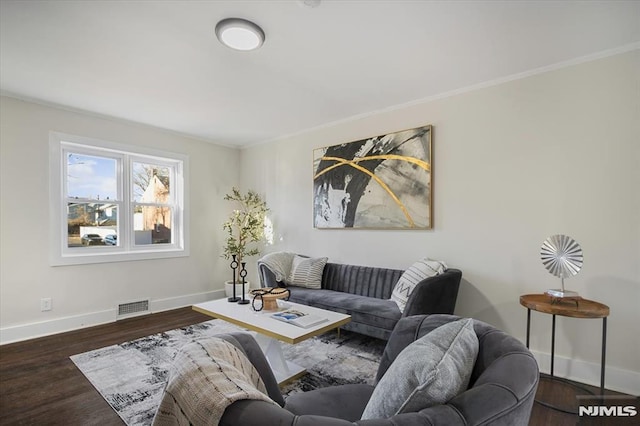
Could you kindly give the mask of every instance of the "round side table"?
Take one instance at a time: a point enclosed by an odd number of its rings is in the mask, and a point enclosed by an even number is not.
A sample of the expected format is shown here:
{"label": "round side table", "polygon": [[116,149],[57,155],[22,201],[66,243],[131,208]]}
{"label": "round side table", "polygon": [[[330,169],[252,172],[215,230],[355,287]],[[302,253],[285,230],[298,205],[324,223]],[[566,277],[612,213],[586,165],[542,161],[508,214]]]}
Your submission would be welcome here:
{"label": "round side table", "polygon": [[550,366],[550,376],[554,377],[554,359],[556,315],[575,318],[602,318],[603,322],[602,329],[601,379],[600,382],[600,394],[604,395],[605,373],[606,341],[607,318],[610,312],[609,306],[595,301],[579,298],[564,299],[554,298],[545,294],[528,294],[520,297],[520,304],[527,308],[527,320],[526,343],[527,348],[529,348],[530,336],[530,328],[531,310],[552,315],[551,365]]}

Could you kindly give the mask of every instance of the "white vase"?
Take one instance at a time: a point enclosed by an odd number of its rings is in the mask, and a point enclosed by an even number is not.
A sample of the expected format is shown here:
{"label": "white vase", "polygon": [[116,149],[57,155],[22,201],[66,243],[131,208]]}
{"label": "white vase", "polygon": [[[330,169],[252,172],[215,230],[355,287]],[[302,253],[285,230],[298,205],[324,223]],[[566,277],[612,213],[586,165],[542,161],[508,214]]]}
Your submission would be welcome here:
{"label": "white vase", "polygon": [[[233,285],[231,280],[225,282],[225,293],[228,298],[233,296]],[[240,284],[235,284],[236,290],[236,297],[242,297],[242,283],[238,283]],[[247,293],[248,295],[250,282],[249,281],[245,281],[245,293]]]}

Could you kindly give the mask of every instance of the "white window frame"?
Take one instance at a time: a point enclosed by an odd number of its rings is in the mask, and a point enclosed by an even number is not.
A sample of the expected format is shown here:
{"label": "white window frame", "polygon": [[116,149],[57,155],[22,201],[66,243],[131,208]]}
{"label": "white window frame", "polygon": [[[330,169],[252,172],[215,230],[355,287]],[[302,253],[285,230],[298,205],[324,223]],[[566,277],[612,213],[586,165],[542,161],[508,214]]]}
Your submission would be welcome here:
{"label": "white window frame", "polygon": [[[50,135],[50,262],[52,266],[113,262],[181,257],[189,256],[189,237],[188,208],[188,159],[186,155],[143,147],[126,145],[98,139],[66,134],[52,131]],[[69,200],[66,196],[67,163],[66,154],[70,151],[77,153],[117,159],[119,167],[117,171],[119,196],[117,200],[109,200],[109,204],[117,204],[118,246],[94,246],[83,248],[68,248],[68,228],[67,205]],[[132,172],[133,162],[149,163],[167,166],[172,169],[170,195],[172,243],[139,245],[135,244],[133,224],[133,206],[142,204],[134,201]]]}

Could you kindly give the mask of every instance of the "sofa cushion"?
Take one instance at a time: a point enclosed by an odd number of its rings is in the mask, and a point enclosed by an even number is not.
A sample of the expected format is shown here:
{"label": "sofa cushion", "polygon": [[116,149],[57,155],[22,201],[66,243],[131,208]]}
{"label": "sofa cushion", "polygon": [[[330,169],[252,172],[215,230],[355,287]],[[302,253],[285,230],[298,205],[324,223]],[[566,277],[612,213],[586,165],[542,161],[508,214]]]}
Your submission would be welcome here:
{"label": "sofa cushion", "polygon": [[324,269],[322,287],[324,289],[331,290],[383,299],[389,299],[396,284],[404,272],[403,270],[391,269],[375,267],[333,263],[327,263]]}
{"label": "sofa cushion", "polygon": [[445,263],[441,261],[436,261],[425,258],[416,262],[404,272],[394,287],[391,298],[398,306],[401,312],[403,312],[409,298],[415,287],[422,281],[427,278],[438,275],[446,271],[447,267]]}
{"label": "sofa cushion", "polygon": [[394,415],[409,412],[415,412],[434,405],[443,404],[460,393],[467,389],[478,351],[479,343],[473,327],[473,319],[462,319],[441,326],[406,347],[398,356],[378,383],[362,415],[362,419],[387,418]]}
{"label": "sofa cushion", "polygon": [[352,422],[359,420],[366,405],[374,389],[373,386],[366,384],[347,384],[316,389],[311,391],[291,393],[287,398],[284,408],[296,415],[306,415],[325,416],[344,420]]}
{"label": "sofa cushion", "polygon": [[328,259],[327,257],[317,258],[308,258],[297,255],[293,258],[290,274],[286,283],[293,286],[299,286],[308,288],[319,289],[321,288],[322,277],[324,269]]}
{"label": "sofa cushion", "polygon": [[389,330],[392,330],[397,322],[400,318],[401,314],[396,304],[388,299],[380,299],[341,292],[329,290],[319,290],[303,288],[290,288],[290,301],[329,310],[348,314],[352,316],[352,322],[365,324]]}

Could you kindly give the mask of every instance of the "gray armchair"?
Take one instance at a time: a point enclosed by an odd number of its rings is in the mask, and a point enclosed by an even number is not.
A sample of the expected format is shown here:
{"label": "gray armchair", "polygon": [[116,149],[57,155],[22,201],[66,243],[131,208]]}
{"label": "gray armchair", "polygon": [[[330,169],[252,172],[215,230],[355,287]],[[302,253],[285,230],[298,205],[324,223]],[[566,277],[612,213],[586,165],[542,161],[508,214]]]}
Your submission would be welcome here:
{"label": "gray armchair", "polygon": [[[277,426],[345,426],[350,425],[373,426],[462,425],[527,425],[538,384],[539,372],[537,363],[530,352],[520,341],[488,324],[475,320],[473,326],[479,341],[479,350],[468,389],[444,404],[430,407],[413,413],[405,413],[385,419],[359,420],[375,386],[359,384],[335,386],[302,393],[293,394],[284,400],[258,346],[249,335],[239,333],[226,336],[228,340],[242,347],[265,381],[269,396],[282,407],[261,401],[249,400],[237,401],[227,408],[219,425],[230,426]],[[454,315],[434,314],[402,318],[395,328],[386,346],[377,374],[376,381],[380,380],[399,353],[408,345],[441,325],[460,319]]]}

